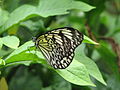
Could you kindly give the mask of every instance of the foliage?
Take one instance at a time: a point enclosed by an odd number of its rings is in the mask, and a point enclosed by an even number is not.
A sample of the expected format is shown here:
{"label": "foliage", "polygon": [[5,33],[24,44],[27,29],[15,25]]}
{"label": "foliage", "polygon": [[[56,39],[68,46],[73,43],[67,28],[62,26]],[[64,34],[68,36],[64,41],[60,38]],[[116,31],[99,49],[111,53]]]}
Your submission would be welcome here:
{"label": "foliage", "polygon": [[[1,77],[0,84],[0,89],[1,87],[5,90],[9,89],[12,90],[28,90],[26,89],[33,90],[67,90],[65,89],[72,90],[78,90],[82,89],[87,90],[119,90],[120,78],[119,72],[120,58],[120,48],[119,44],[120,26],[120,21],[119,17],[120,11],[120,2],[117,0],[113,1],[103,0],[90,0],[92,1],[86,0],[24,0],[1,0],[0,3],[0,79]],[[31,41],[32,37],[56,28],[64,27],[69,26],[77,29],[84,34],[84,40],[82,44],[75,50],[75,56],[73,60],[69,67],[65,69],[54,69],[50,66],[49,66],[41,52],[35,48],[33,40]]]}

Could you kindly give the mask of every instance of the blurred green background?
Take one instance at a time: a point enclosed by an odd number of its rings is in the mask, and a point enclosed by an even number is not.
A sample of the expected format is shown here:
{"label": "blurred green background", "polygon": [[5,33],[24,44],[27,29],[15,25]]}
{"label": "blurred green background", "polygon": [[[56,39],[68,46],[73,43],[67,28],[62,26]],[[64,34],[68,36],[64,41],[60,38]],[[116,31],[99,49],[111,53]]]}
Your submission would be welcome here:
{"label": "blurred green background", "polygon": [[[47,0],[43,3],[40,3],[44,0],[0,0],[0,38],[4,37],[8,35],[13,35],[17,37],[20,41],[19,46],[23,45],[26,42],[32,39],[32,36],[35,36],[41,33],[57,28],[68,26],[75,28],[81,31],[82,33],[101,45],[95,45],[85,44],[85,54],[95,62],[99,68],[101,73],[102,73],[103,77],[107,84],[106,86],[92,78],[91,78],[94,83],[97,87],[87,86],[81,86],[69,83],[61,77],[55,72],[47,68],[40,64],[34,63],[36,64],[31,64],[27,66],[23,65],[13,65],[9,67],[3,68],[1,68],[1,72],[0,77],[1,77],[0,86],[1,84],[0,90],[13,90],[120,90],[120,0],[75,0],[77,1],[81,1],[85,3],[94,7],[96,8],[84,7],[84,5],[78,8],[79,4],[74,4],[72,8],[66,6],[66,2],[62,0],[57,3],[52,3],[52,2],[56,0]],[[0,56],[3,60],[5,58],[13,52],[15,48],[13,48],[10,46],[4,45],[0,44]],[[51,9],[51,7],[61,7],[62,5],[63,9],[60,9],[48,12],[47,10]],[[34,11],[34,7],[41,8],[42,8],[42,10],[38,12],[40,13]],[[45,3],[51,3],[53,4],[51,6],[43,5]],[[21,6],[26,4],[31,6],[27,7],[27,6],[22,7]],[[64,12],[67,10],[69,13]],[[14,42],[13,45],[17,45]],[[22,8],[21,9],[17,9],[20,7]],[[64,4],[59,3],[64,2]],[[42,5],[40,7],[39,4],[41,4]],[[13,11],[16,10],[16,12]],[[3,63],[5,62],[0,62]]]}

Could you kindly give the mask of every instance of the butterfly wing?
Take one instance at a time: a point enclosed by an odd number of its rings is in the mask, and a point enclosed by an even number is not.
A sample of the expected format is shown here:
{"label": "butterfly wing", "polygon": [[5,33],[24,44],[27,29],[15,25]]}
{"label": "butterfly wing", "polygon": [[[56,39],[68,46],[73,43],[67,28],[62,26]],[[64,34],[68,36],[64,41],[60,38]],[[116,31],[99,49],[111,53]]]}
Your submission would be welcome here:
{"label": "butterfly wing", "polygon": [[83,34],[78,31],[78,30],[68,27],[63,27],[65,28],[59,28],[48,32],[43,35],[39,36],[36,41],[36,45],[42,52],[48,61],[50,65],[57,69],[63,69],[69,66],[73,59],[74,55],[75,48],[79,45],[80,45],[83,39]]}

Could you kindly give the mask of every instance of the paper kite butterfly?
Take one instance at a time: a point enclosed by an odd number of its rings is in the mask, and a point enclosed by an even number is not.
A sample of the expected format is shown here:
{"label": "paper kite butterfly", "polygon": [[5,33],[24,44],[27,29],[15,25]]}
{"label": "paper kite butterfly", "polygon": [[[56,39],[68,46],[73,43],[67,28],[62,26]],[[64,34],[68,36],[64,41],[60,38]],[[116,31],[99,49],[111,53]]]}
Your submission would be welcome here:
{"label": "paper kite butterfly", "polygon": [[59,28],[46,32],[46,33],[35,38],[34,39],[33,41],[35,42],[35,46],[40,49],[40,50],[43,54],[47,60],[50,65],[56,69],[64,69],[68,67],[72,61],[73,60],[75,48],[79,45],[80,45],[83,40],[83,34],[81,33],[77,30],[73,28],[69,27],[62,27],[64,28]]}

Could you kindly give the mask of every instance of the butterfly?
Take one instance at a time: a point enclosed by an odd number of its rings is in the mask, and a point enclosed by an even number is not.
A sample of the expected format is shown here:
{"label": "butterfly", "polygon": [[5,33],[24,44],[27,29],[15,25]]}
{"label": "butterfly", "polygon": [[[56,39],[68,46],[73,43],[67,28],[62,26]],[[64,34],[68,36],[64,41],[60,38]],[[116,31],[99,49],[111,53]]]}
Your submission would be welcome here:
{"label": "butterfly", "polygon": [[39,37],[34,37],[33,41],[35,42],[35,46],[41,51],[47,60],[48,62],[53,68],[58,69],[64,69],[68,67],[72,61],[74,56],[74,52],[77,46],[81,44],[83,40],[83,34],[77,30],[71,27],[62,27],[64,28],[59,28],[49,31],[44,34],[37,36]]}

